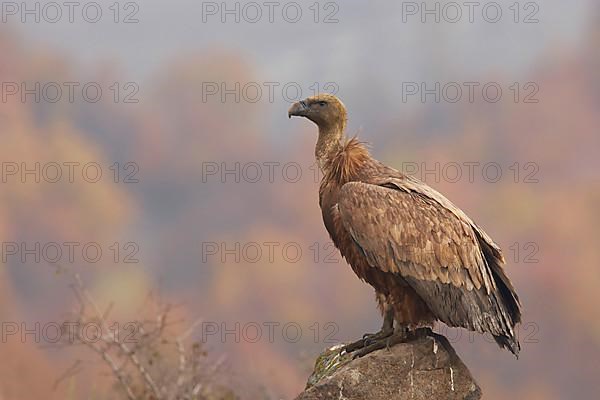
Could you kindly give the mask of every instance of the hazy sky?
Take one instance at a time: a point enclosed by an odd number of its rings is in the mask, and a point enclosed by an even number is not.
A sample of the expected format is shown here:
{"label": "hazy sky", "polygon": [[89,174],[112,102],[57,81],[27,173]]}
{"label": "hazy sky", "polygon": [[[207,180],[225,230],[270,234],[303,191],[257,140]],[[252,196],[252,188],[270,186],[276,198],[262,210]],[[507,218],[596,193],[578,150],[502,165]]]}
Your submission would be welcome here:
{"label": "hazy sky", "polygon": [[[477,2],[473,12],[473,23],[469,23],[469,8],[458,2],[462,16],[453,24],[457,10],[444,1],[440,2],[440,23],[433,23],[434,15],[426,15],[427,23],[421,23],[421,10],[414,11],[409,8],[422,2],[358,1],[298,1],[302,15],[299,22],[292,23],[297,7],[288,5],[289,1],[273,2],[273,23],[269,22],[269,8],[264,1],[257,1],[262,16],[256,18],[257,8],[246,1],[238,2],[240,23],[236,23],[234,14],[224,14],[220,3],[188,0],[146,0],[134,2],[119,1],[119,22],[126,18],[137,19],[138,23],[114,23],[115,13],[114,0],[98,1],[103,17],[94,24],[84,21],[84,7],[89,1],[75,2],[72,24],[69,20],[69,7],[61,6],[62,17],[55,23],[50,23],[57,11],[51,7],[43,8],[48,1],[27,0],[28,8],[33,9],[35,3],[39,4],[40,23],[33,22],[35,15],[25,15],[21,2],[3,2],[3,8],[16,3],[18,11],[3,9],[3,20],[34,42],[45,43],[68,53],[82,63],[93,64],[103,60],[115,61],[137,78],[141,78],[175,56],[213,47],[236,49],[247,55],[269,79],[298,78],[298,65],[306,76],[315,74],[314,66],[324,74],[335,74],[338,79],[364,73],[365,65],[373,73],[414,75],[432,73],[437,67],[431,63],[442,63],[446,70],[459,70],[466,73],[496,69],[518,69],[528,66],[533,58],[553,47],[573,45],[585,24],[591,0],[572,1],[548,0],[535,2],[519,1],[519,23],[515,23],[514,0],[499,0],[503,15],[497,23],[485,22],[484,9],[489,1]],[[96,8],[87,6],[86,16],[93,20]],[[486,8],[486,16],[493,19],[495,8]],[[539,23],[523,23],[528,16],[538,19]],[[235,9],[236,2],[228,0],[227,9]],[[319,10],[318,23],[314,23],[316,3]],[[324,23],[324,19],[340,21],[336,23]],[[431,0],[428,7],[436,7]],[[20,22],[25,16],[27,23]]]}
{"label": "hazy sky", "polygon": [[[360,1],[290,1],[226,2],[225,9],[220,2],[181,0],[164,1],[148,0],[135,2],[107,0],[90,7],[89,1],[75,2],[71,23],[68,7],[59,0],[61,16],[56,23],[50,23],[58,11],[39,2],[39,24],[16,2],[3,2],[3,20],[32,44],[65,54],[78,71],[92,72],[106,65],[115,67],[120,80],[140,82],[153,77],[172,61],[194,54],[208,55],[213,48],[241,54],[258,82],[298,83],[303,88],[302,97],[312,94],[308,89],[315,83],[335,82],[339,89],[338,93],[353,110],[369,109],[363,102],[376,93],[381,102],[380,113],[407,114],[421,105],[418,101],[397,107],[403,82],[454,82],[477,81],[500,77],[509,82],[526,81],[531,68],[539,67],[547,53],[571,51],[587,27],[593,0],[574,1],[546,0],[537,2],[509,0],[474,2],[472,15],[464,2],[428,2],[427,9],[434,10],[437,4],[439,12],[426,14],[420,2]],[[269,118],[272,132],[281,129],[287,105],[280,94],[273,105]],[[368,113],[352,119],[350,129],[375,129],[379,115]],[[85,22],[94,19],[98,8],[103,12],[97,23]],[[34,9],[35,1],[26,1],[28,9]],[[498,4],[502,13],[494,23],[497,8]],[[124,23],[126,18],[140,22]]]}

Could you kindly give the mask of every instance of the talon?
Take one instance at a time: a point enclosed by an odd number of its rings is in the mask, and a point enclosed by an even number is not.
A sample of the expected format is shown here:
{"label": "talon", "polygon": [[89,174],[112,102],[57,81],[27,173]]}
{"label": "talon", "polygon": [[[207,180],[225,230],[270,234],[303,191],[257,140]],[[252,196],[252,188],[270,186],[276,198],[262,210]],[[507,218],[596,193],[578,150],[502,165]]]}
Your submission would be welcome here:
{"label": "talon", "polygon": [[348,344],[344,346],[340,349],[340,354],[344,353],[344,352],[348,354],[353,352],[365,346],[364,339],[361,339],[354,342]]}

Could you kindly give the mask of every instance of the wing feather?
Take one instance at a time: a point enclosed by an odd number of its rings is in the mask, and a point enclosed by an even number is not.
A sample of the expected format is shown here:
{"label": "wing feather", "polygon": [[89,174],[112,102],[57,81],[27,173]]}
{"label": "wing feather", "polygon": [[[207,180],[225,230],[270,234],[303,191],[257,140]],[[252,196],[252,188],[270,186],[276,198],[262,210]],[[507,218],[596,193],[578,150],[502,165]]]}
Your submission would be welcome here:
{"label": "wing feather", "polygon": [[487,294],[495,285],[489,278],[487,268],[474,231],[463,226],[463,222],[448,210],[425,197],[376,185],[354,182],[344,184],[340,192],[339,209],[344,225],[365,251],[372,262],[387,272],[399,273],[417,278],[438,279],[444,283],[452,282],[459,287],[465,286],[468,279],[476,289],[482,288],[482,282],[488,282],[485,286]]}
{"label": "wing feather", "polygon": [[[423,184],[418,185],[411,180],[389,178],[373,184],[357,182],[347,183],[341,187],[338,207],[342,223],[365,255],[370,266],[384,271],[401,275],[425,301],[437,318],[451,326],[458,326],[493,334],[499,344],[517,353],[519,348],[512,327],[521,320],[517,296],[515,304],[504,304],[509,300],[502,292],[507,286],[503,279],[507,280],[500,266],[503,260],[499,247],[459,209],[437,192]],[[493,268],[499,269],[501,276],[492,270],[486,257],[486,251],[494,258]],[[495,280],[500,279],[500,290]],[[485,244],[485,253],[482,248],[481,241]]]}

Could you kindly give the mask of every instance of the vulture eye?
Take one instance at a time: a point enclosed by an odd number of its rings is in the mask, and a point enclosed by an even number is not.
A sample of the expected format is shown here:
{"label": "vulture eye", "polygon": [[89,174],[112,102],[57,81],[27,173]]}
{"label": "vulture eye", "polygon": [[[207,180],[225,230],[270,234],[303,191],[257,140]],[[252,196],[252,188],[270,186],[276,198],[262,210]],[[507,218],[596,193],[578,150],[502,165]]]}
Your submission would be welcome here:
{"label": "vulture eye", "polygon": [[327,102],[323,101],[320,101],[319,104],[322,108],[323,107],[327,105]]}

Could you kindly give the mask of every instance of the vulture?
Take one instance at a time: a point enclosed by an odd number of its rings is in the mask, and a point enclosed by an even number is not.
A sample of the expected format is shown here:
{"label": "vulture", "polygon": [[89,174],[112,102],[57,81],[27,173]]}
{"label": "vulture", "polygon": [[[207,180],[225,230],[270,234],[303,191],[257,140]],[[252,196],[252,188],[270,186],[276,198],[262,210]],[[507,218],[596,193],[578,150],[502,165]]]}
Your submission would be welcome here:
{"label": "vulture", "polygon": [[413,337],[431,334],[434,322],[440,321],[451,327],[461,327],[469,330],[492,335],[499,346],[507,349],[517,357],[520,347],[514,328],[521,320],[521,304],[513,286],[503,269],[504,258],[498,245],[460,209],[438,192],[416,178],[404,174],[372,158],[364,144],[354,138],[346,138],[347,111],[338,97],[328,94],[320,94],[292,104],[287,116],[305,117],[318,126],[318,138],[315,150],[316,160],[323,174],[319,192],[319,202],[325,227],[336,247],[358,277],[375,288],[377,302],[383,318],[383,327],[376,334],[365,334],[362,339],[346,346],[345,350],[357,357]]}

